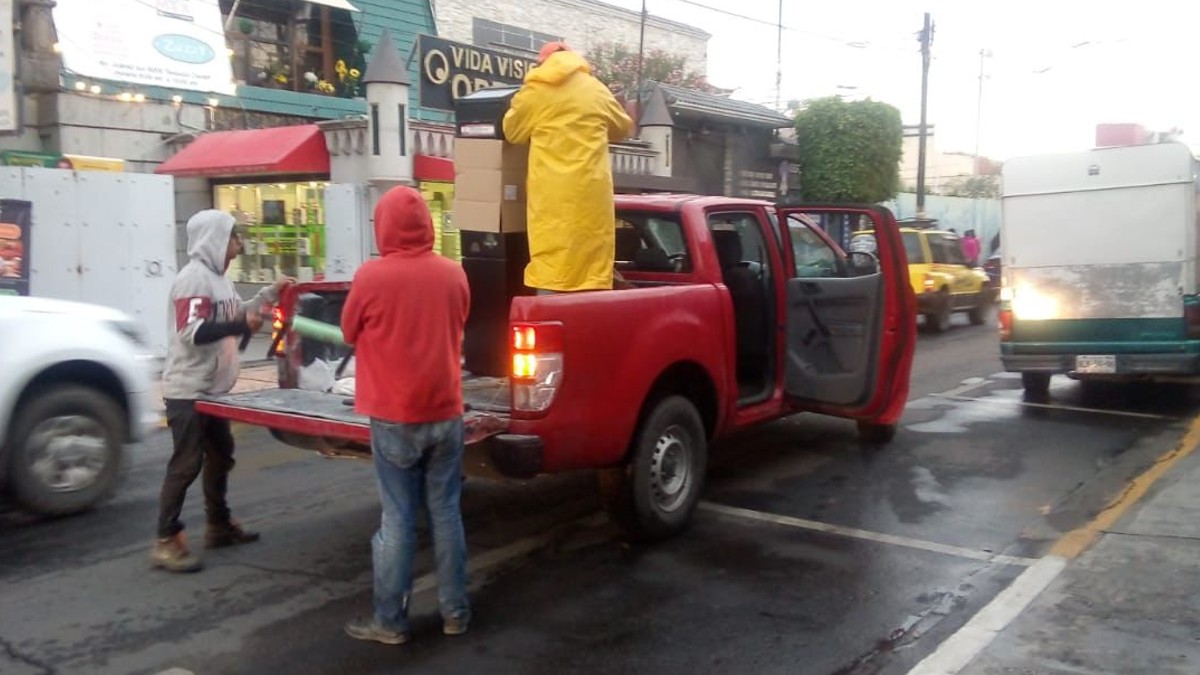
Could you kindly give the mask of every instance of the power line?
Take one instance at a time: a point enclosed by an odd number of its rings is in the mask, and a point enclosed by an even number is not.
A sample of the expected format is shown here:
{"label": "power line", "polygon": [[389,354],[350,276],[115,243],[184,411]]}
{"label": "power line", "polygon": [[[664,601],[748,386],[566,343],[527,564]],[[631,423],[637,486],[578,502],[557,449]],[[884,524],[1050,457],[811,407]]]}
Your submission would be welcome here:
{"label": "power line", "polygon": [[670,0],[703,9],[727,16],[767,26],[781,28],[785,30],[838,43],[850,48],[865,49],[886,49],[892,51],[911,51],[911,50],[874,44],[868,41],[850,40],[785,25],[780,22],[755,17],[712,6],[695,0]]}

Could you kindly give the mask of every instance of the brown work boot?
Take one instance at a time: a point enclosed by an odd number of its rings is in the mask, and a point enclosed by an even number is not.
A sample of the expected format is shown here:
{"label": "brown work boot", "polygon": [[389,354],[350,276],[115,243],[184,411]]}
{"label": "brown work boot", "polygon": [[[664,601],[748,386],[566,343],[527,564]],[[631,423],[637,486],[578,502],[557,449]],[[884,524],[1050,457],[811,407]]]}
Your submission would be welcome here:
{"label": "brown work boot", "polygon": [[152,562],[154,566],[172,572],[182,573],[199,571],[203,565],[201,560],[190,552],[182,531],[171,537],[156,540],[152,552]]}
{"label": "brown work boot", "polygon": [[251,543],[258,541],[260,537],[259,533],[244,530],[237,521],[231,520],[224,524],[217,525],[209,524],[206,531],[205,545],[206,549],[212,549]]}
{"label": "brown work boot", "polygon": [[458,636],[466,634],[469,628],[469,616],[462,616],[460,617],[451,617],[443,619],[443,634],[449,636]]}

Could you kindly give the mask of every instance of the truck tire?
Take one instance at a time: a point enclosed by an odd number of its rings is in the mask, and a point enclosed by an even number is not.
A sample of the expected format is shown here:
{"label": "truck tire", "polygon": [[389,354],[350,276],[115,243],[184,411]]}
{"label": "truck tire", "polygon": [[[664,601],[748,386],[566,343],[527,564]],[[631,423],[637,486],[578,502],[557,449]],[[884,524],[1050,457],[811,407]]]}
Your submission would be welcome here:
{"label": "truck tire", "polygon": [[881,445],[889,443],[894,439],[897,429],[897,424],[882,424],[864,421],[857,421],[857,428],[860,441],[866,444],[873,445]]}
{"label": "truck tire", "polygon": [[1051,373],[1031,372],[1023,372],[1021,375],[1022,382],[1026,395],[1032,397],[1044,397],[1048,395],[1051,377]]}
{"label": "truck tire", "polygon": [[669,396],[658,401],[640,425],[632,444],[630,456],[623,467],[604,470],[599,473],[600,490],[610,516],[631,538],[641,541],[653,541],[668,537],[684,529],[689,522],[703,487],[707,466],[707,440],[704,425],[694,404],[682,396]]}
{"label": "truck tire", "polygon": [[62,516],[87,509],[108,496],[116,484],[126,432],[126,422],[122,407],[108,395],[96,389],[77,385],[63,385],[42,391],[24,402],[15,413],[9,447],[9,488],[15,502],[26,510],[45,516]]}
{"label": "truck tire", "polygon": [[952,299],[947,289],[943,288],[938,294],[935,310],[926,315],[926,319],[929,329],[935,333],[942,333],[948,330],[951,326],[952,311]]}

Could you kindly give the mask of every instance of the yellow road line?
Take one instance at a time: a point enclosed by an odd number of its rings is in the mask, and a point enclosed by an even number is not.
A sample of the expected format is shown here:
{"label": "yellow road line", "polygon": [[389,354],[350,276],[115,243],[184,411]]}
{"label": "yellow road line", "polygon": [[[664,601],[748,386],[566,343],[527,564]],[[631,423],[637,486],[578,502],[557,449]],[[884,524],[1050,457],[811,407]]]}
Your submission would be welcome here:
{"label": "yellow road line", "polygon": [[1142,498],[1157,481],[1183,459],[1192,454],[1200,443],[1200,416],[1196,416],[1191,423],[1188,430],[1176,447],[1160,456],[1151,467],[1131,481],[1124,491],[1104,508],[1092,521],[1066,534],[1056,542],[1048,554],[1070,559],[1076,557],[1088,549],[1100,534],[1111,527],[1135,504]]}

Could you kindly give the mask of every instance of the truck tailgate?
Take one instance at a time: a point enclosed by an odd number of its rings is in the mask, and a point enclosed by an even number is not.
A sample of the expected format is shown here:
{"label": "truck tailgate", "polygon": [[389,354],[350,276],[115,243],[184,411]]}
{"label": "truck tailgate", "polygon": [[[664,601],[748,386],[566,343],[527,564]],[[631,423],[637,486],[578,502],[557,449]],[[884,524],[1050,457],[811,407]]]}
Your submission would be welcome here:
{"label": "truck tailgate", "polygon": [[[269,389],[259,391],[229,394],[196,402],[197,410],[217,417],[291,433],[368,444],[370,439],[369,418],[354,411],[348,396],[296,389]],[[489,378],[464,380],[466,444],[476,443],[508,430],[508,381]]]}

